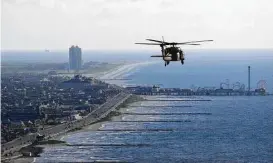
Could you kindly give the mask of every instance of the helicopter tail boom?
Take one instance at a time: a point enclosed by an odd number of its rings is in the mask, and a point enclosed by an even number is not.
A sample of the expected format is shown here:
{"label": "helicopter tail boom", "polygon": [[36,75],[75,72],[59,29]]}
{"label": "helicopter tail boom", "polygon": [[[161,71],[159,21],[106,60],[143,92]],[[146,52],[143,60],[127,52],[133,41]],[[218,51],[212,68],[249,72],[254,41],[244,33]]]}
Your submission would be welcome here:
{"label": "helicopter tail boom", "polygon": [[151,55],[153,56],[149,56],[152,57],[165,57],[161,55]]}

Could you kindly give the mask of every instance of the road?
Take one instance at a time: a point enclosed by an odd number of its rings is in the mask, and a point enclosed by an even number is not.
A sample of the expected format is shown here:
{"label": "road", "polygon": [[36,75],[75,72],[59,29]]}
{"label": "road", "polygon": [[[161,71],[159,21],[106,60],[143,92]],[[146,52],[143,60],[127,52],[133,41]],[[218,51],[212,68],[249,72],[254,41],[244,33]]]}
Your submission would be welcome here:
{"label": "road", "polygon": [[[131,96],[132,95],[124,92],[121,92],[103,104],[95,110],[86,116],[79,120],[77,120],[62,124],[43,130],[39,131],[39,134],[44,135],[46,139],[65,133],[71,130],[85,126],[98,121],[108,115],[111,111],[115,109]],[[1,155],[2,157],[9,154],[10,155],[18,151],[23,147],[27,146],[31,144],[36,140],[38,133],[31,133],[29,134],[24,136],[16,139],[12,141],[1,145]]]}

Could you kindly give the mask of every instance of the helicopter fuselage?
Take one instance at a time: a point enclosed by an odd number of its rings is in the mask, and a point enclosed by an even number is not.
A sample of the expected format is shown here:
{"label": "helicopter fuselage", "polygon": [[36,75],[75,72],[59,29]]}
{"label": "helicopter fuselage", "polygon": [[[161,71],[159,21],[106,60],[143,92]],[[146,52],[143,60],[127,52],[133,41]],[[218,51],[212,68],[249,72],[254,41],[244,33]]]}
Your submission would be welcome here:
{"label": "helicopter fuselage", "polygon": [[184,60],[184,52],[178,47],[170,47],[163,49],[162,53],[163,52],[162,56],[163,54],[163,60],[166,61],[179,61]]}

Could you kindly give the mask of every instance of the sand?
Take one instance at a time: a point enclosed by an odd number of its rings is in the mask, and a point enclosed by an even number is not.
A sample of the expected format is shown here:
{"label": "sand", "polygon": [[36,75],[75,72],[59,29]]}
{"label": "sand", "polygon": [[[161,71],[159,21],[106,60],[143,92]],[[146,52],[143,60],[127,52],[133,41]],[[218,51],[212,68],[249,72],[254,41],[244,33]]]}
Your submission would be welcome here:
{"label": "sand", "polygon": [[[55,138],[53,139],[64,141],[65,138],[72,135],[76,133],[90,131],[96,131],[100,129],[105,122],[110,121],[121,121],[122,119],[122,115],[117,115],[119,116],[112,116],[111,118],[104,121],[98,122],[84,127],[80,130],[75,131],[66,133],[65,135],[58,136]],[[115,110],[121,112],[126,112],[127,108],[120,108],[119,110]]]}
{"label": "sand", "polygon": [[[158,63],[158,61],[146,61],[146,62],[128,63],[125,64],[117,67],[112,70],[104,72],[105,73],[98,74],[94,74],[95,77],[99,79],[106,79],[123,78],[123,76],[127,73],[132,71],[133,70],[142,66],[145,66],[153,64]],[[112,81],[107,81],[108,83],[115,84],[121,86],[127,85],[126,84],[124,81],[120,80],[114,80]]]}

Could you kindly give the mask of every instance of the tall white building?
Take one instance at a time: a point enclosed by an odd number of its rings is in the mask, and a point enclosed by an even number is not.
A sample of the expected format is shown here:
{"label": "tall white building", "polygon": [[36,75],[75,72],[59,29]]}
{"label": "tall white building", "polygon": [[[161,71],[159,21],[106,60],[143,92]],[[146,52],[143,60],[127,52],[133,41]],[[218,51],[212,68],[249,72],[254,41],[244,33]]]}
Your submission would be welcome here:
{"label": "tall white building", "polygon": [[70,47],[69,50],[69,66],[70,70],[80,70],[82,66],[82,53],[81,48],[77,47],[79,46],[74,46],[74,45]]}

